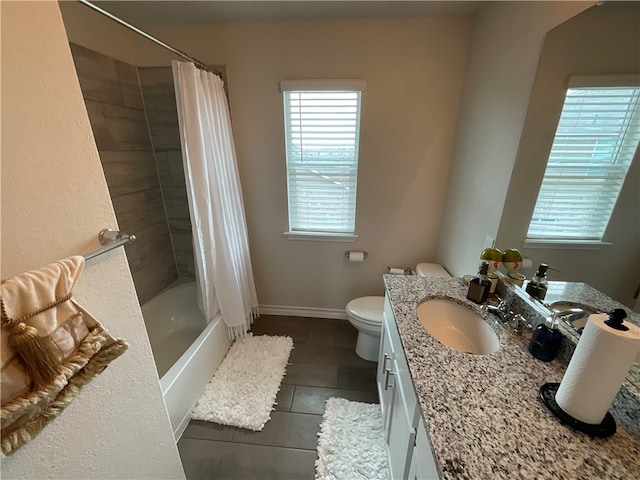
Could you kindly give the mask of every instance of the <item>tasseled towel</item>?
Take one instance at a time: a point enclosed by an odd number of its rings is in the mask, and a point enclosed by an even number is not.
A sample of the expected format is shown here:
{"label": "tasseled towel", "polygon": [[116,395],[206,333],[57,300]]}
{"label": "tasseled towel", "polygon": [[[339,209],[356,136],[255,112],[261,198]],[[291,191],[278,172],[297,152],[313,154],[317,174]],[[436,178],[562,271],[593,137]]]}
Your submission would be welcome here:
{"label": "tasseled towel", "polygon": [[129,347],[125,340],[113,338],[95,318],[71,299],[72,291],[84,267],[84,257],[74,256],[48,266],[13,277],[0,285],[1,329],[1,438],[2,456],[11,454],[34,437],[76,397],[82,387]]}

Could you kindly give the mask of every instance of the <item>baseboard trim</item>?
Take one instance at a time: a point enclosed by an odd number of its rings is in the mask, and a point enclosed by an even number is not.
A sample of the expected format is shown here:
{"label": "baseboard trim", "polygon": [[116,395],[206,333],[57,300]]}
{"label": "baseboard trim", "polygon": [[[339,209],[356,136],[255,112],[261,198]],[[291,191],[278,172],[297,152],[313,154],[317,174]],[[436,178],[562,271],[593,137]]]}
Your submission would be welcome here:
{"label": "baseboard trim", "polygon": [[271,315],[277,315],[303,317],[309,317],[346,320],[347,318],[345,309],[330,309],[306,307],[285,306],[275,305],[259,305],[259,310],[260,314]]}

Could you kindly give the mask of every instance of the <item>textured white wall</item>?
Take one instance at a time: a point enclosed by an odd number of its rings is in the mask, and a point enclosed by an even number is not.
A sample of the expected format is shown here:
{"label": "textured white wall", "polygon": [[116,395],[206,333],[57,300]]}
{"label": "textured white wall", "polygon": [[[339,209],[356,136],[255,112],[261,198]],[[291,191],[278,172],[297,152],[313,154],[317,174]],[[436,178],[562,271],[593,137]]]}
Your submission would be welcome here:
{"label": "textured white wall", "polygon": [[578,1],[573,2],[495,2],[482,10],[476,21],[471,43],[448,186],[445,207],[438,246],[438,260],[455,276],[476,272],[485,235],[496,236],[528,106],[545,32],[595,3]]}
{"label": "textured white wall", "polygon": [[[2,145],[1,216],[2,222],[1,277],[6,278],[74,254],[85,253],[98,247],[96,235],[104,226],[116,227],[116,222],[73,64],[58,5],[54,2],[1,2],[2,39]],[[139,478],[185,478],[164,405],[143,321],[124,254],[121,249],[89,261],[73,296],[106,325],[113,335],[127,338],[131,348],[87,386],[76,400],[35,439],[2,463],[2,478],[108,479]]]}
{"label": "textured white wall", "polygon": [[[232,118],[249,231],[251,252],[260,304],[343,310],[349,298],[383,293],[382,277],[387,265],[403,267],[434,259],[471,25],[471,18],[441,17],[424,19],[222,24],[184,28],[157,28],[150,31],[164,40],[208,63],[227,65]],[[286,78],[364,78],[368,86],[363,96],[356,232],[361,237],[353,244],[286,240],[281,233],[287,230],[287,200],[282,103],[279,81]],[[348,249],[369,251],[369,258],[362,264],[348,264],[343,253]],[[157,65],[156,51],[138,49],[139,64]]]}

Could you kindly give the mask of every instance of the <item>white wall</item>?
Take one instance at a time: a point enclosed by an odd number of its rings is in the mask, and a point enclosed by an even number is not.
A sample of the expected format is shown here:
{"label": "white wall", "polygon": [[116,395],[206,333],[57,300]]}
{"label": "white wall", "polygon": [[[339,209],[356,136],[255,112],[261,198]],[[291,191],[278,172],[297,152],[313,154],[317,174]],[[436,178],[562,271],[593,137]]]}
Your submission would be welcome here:
{"label": "white wall", "polygon": [[[151,29],[153,34],[207,63],[227,66],[232,118],[247,217],[252,258],[260,304],[342,310],[350,298],[383,293],[381,277],[387,266],[415,266],[416,262],[434,260],[471,23],[467,17],[422,19],[228,24],[184,28],[172,27]],[[282,234],[288,229],[282,103],[279,81],[285,78],[364,78],[368,85],[363,97],[356,229],[359,239],[353,244],[286,240]],[[348,249],[369,251],[369,257],[363,264],[348,264],[343,253]],[[138,64],[157,65],[154,52],[138,50]]]}
{"label": "white wall", "polygon": [[[2,226],[1,277],[6,278],[74,254],[85,253],[98,247],[97,234],[104,227],[117,226],[74,68],[58,5],[54,2],[2,2],[2,175],[1,204]],[[128,266],[123,251],[119,250],[88,262],[73,296],[104,323],[112,334],[128,340],[131,348],[85,388],[76,400],[36,438],[2,463],[2,478],[116,479],[129,478],[185,478],[164,405],[151,352]]]}
{"label": "white wall", "polygon": [[[465,79],[445,206],[438,247],[438,259],[453,275],[475,273],[486,234],[496,236],[528,106],[545,33],[595,2],[495,2],[481,11],[474,26]],[[499,248],[510,248],[506,245]]]}
{"label": "white wall", "polygon": [[534,264],[543,262],[558,268],[561,272],[550,272],[549,279],[585,282],[632,308],[635,303],[633,295],[640,281],[640,160],[637,154],[630,169],[603,240],[612,244],[599,250],[538,248],[526,249],[523,245],[544,173],[564,99],[567,79],[573,74],[640,73],[640,4],[636,2],[619,2],[591,8],[554,29],[546,37],[538,71],[498,234],[498,245],[514,246],[533,259]]}

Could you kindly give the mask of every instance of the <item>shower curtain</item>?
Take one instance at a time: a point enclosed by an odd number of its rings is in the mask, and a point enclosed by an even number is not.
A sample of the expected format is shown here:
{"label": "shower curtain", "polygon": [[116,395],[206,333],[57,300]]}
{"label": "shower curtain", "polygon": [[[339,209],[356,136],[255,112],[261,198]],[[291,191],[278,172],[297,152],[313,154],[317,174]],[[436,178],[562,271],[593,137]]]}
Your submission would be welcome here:
{"label": "shower curtain", "polygon": [[205,314],[208,322],[220,311],[228,329],[229,337],[233,340],[245,334],[259,311],[249,251],[247,230],[228,107],[222,81],[218,76],[195,67],[193,63],[173,61],[172,65],[176,96],[185,175],[193,233],[195,258]]}

